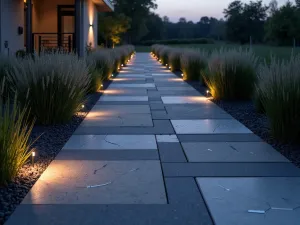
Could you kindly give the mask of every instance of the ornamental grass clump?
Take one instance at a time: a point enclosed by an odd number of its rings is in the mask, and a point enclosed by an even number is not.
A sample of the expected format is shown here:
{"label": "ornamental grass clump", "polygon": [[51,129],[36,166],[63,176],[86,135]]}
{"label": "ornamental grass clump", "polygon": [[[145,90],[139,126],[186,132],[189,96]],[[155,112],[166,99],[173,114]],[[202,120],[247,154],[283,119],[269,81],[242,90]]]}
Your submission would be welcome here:
{"label": "ornamental grass clump", "polygon": [[210,92],[214,99],[233,100],[237,100],[250,99],[253,95],[254,87],[257,79],[256,72],[257,67],[258,63],[258,59],[253,52],[240,49],[233,49],[227,50],[221,49],[213,52],[208,62],[208,68],[202,73],[204,81],[210,90]]}
{"label": "ornamental grass clump", "polygon": [[182,54],[180,58],[181,65],[181,69],[183,74],[183,80],[199,81],[203,83],[201,76],[201,71],[202,71],[206,68],[207,64],[207,52],[201,51],[185,50]]}
{"label": "ornamental grass clump", "polygon": [[[19,170],[27,161],[31,154],[31,144],[29,140],[31,132],[33,128],[34,124],[34,120],[30,119],[29,120],[27,107],[20,107],[17,101],[17,97],[15,94],[15,98],[9,100],[9,96],[6,96],[7,100],[4,104],[0,96],[0,185],[6,185],[16,177]],[[3,79],[0,85],[0,95],[2,96],[6,89],[5,84]]]}
{"label": "ornamental grass clump", "polygon": [[300,55],[296,56],[292,56],[289,61],[282,61],[272,58],[269,65],[265,64],[260,67],[258,71],[258,83],[255,87],[260,94],[260,98],[266,115],[270,121],[271,133],[276,139],[285,142],[299,142],[300,134],[300,61]]}
{"label": "ornamental grass clump", "polygon": [[67,122],[71,119],[73,115],[81,109],[82,104],[85,100],[91,81],[90,70],[85,59],[78,59],[77,54],[67,54],[58,51],[50,53],[41,52],[40,56],[35,55],[34,59],[28,58],[19,61],[17,65],[14,66],[13,71],[8,74],[15,83],[15,89],[22,107],[28,106],[30,109],[30,113],[31,117],[36,119],[39,124],[48,125]]}
{"label": "ornamental grass clump", "polygon": [[181,67],[181,63],[180,59],[182,54],[182,50],[180,49],[175,48],[171,50],[169,54],[169,63],[171,67],[171,71],[173,72],[178,71],[180,71]]}
{"label": "ornamental grass clump", "polygon": [[160,52],[161,63],[165,66],[169,66],[169,55],[172,49],[173,48],[165,47],[161,49]]}
{"label": "ornamental grass clump", "polygon": [[111,76],[113,73],[115,69],[115,60],[116,56],[111,49],[102,49],[95,51],[88,56],[94,58],[92,59],[95,63],[96,67],[97,70],[101,70],[102,72],[102,80],[108,80]]}
{"label": "ornamental grass clump", "polygon": [[3,56],[5,55],[0,55],[0,83],[1,85],[3,81],[6,80],[5,82],[6,84],[3,90],[1,91],[3,92],[2,97],[1,97],[4,102],[8,95],[13,95],[13,89],[12,91],[13,82],[12,80],[8,80],[8,74],[12,69],[15,64],[17,64],[17,60],[13,57]]}

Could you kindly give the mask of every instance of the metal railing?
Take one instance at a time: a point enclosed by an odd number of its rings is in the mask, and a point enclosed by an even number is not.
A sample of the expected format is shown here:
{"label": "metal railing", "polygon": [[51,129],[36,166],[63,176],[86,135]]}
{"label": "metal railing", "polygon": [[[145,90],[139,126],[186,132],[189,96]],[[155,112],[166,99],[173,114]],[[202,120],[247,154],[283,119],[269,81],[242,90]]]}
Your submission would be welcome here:
{"label": "metal railing", "polygon": [[32,36],[33,46],[33,50],[39,53],[43,50],[44,51],[50,51],[59,49],[66,52],[72,52],[75,48],[75,34],[73,33],[33,33]]}

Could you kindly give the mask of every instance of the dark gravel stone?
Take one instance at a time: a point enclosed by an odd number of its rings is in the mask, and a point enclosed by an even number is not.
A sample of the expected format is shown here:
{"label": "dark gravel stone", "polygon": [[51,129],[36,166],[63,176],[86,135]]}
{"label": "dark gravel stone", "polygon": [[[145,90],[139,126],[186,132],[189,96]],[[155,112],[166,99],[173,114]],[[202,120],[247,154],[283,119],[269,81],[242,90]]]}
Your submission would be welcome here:
{"label": "dark gravel stone", "polygon": [[[33,129],[31,136],[31,140],[39,139],[32,145],[36,150],[36,155],[34,165],[30,162],[29,162],[20,169],[18,175],[12,183],[4,187],[0,187],[0,225],[3,225],[16,208],[21,202],[28,192],[44,171],[59,152],[83,120],[86,115],[96,103],[101,95],[101,93],[96,93],[94,94],[88,95],[85,104],[85,108],[79,113],[73,116],[72,120],[69,123],[50,126],[42,126],[36,125]],[[104,90],[108,87],[111,82],[109,81],[104,83]]]}

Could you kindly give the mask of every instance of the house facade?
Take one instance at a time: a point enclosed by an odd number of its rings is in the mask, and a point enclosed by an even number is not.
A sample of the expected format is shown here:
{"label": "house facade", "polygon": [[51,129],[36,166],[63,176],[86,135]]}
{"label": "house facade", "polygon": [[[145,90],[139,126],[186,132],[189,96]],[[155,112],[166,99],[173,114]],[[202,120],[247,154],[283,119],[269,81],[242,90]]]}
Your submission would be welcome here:
{"label": "house facade", "polygon": [[25,50],[28,52],[39,51],[42,49],[52,49],[61,48],[67,51],[71,51],[75,50],[80,55],[84,55],[87,47],[96,47],[98,36],[97,12],[104,12],[113,11],[113,5],[111,0],[0,0],[0,53],[9,55],[14,54],[19,50]]}

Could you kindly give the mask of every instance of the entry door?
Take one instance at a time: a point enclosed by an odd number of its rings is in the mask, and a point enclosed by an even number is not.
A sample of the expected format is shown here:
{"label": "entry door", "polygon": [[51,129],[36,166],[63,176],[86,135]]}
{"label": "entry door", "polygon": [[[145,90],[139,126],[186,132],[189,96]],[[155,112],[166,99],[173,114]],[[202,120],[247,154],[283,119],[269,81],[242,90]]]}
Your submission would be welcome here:
{"label": "entry door", "polygon": [[68,48],[69,50],[74,48],[75,38],[75,6],[73,5],[59,5],[58,8],[58,46],[65,49]]}

